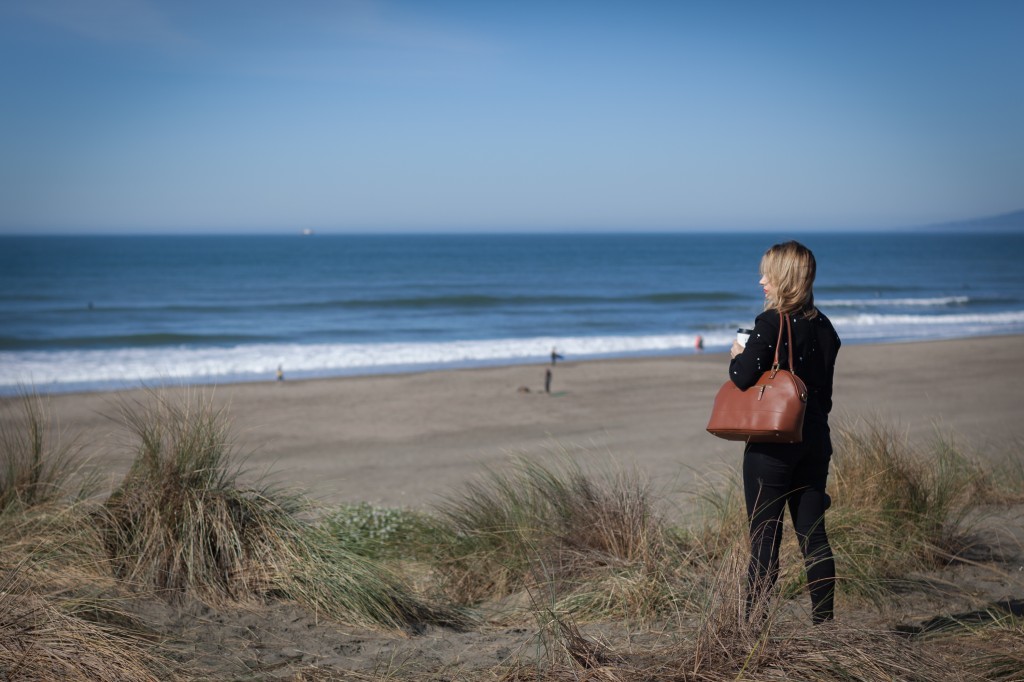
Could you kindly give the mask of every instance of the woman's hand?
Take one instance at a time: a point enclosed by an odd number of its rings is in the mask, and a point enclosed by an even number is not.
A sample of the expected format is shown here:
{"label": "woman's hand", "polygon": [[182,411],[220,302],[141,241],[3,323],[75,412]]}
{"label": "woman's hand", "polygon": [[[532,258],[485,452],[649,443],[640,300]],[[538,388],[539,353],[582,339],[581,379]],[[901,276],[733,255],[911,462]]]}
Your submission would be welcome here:
{"label": "woman's hand", "polygon": [[730,357],[735,358],[743,352],[744,346],[740,345],[738,341],[734,340],[732,346],[730,350]]}

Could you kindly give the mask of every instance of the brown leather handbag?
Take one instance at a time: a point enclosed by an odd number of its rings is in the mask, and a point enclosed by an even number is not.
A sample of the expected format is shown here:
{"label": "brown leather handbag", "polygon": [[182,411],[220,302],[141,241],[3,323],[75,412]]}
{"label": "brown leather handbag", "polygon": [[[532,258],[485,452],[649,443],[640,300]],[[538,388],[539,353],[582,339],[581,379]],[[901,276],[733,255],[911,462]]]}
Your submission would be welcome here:
{"label": "brown leather handbag", "polygon": [[728,440],[759,442],[798,443],[802,441],[802,433],[807,401],[807,390],[803,381],[790,370],[780,369],[779,356],[784,321],[789,340],[788,344],[789,368],[793,369],[793,345],[790,319],[780,313],[780,327],[772,369],[764,372],[755,384],[745,390],[741,390],[730,380],[726,381],[716,395],[707,431],[716,436]]}

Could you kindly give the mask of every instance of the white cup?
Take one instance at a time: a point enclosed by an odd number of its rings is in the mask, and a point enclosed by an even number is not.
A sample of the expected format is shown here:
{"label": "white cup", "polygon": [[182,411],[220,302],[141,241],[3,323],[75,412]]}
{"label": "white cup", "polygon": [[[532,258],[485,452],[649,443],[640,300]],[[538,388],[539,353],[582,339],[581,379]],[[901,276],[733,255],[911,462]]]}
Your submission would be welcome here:
{"label": "white cup", "polygon": [[736,341],[742,346],[746,347],[745,346],[753,330],[740,328],[737,331]]}

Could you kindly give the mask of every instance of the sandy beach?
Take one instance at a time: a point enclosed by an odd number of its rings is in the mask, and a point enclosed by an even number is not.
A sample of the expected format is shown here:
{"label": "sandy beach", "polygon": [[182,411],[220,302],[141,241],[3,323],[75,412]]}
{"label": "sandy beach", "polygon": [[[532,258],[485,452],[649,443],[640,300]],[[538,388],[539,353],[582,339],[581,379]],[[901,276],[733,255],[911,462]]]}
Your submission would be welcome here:
{"label": "sandy beach", "polygon": [[[704,431],[711,400],[726,374],[726,354],[558,363],[550,396],[543,392],[545,365],[334,379],[240,384],[206,388],[233,418],[239,452],[250,453],[249,470],[271,470],[277,483],[304,490],[327,505],[363,501],[421,509],[460,489],[488,467],[501,467],[517,455],[551,459],[567,451],[579,462],[635,464],[657,487],[652,500],[683,505],[693,500],[694,477],[739,464],[741,444],[718,440]],[[161,655],[201,679],[442,679],[481,679],[506,666],[530,665],[541,651],[528,589],[487,603],[482,620],[464,631],[432,624],[398,632],[334,621],[290,599],[211,605],[193,597],[172,603],[125,589],[124,608],[164,638]],[[904,344],[848,346],[842,350],[836,385],[835,421],[869,418],[901,428],[913,439],[926,439],[938,429],[952,434],[980,456],[1003,457],[1024,435],[1019,413],[1024,391],[1016,376],[1024,358],[1020,336]],[[944,589],[907,593],[879,612],[842,593],[839,623],[851,635],[896,624],[922,628],[938,614],[962,613],[964,619],[1004,604],[1021,603],[1021,509],[1018,501],[989,509],[971,525],[973,540],[985,538],[964,561],[921,565],[915,579]],[[118,406],[152,398],[143,390],[55,395],[49,400],[53,414],[114,483],[130,464],[133,454],[127,429],[118,422]],[[642,629],[612,612],[602,621],[582,625],[587,635],[644,664],[647,650],[678,642],[678,627]],[[927,641],[894,640],[901,648],[897,665],[906,665],[906,652],[928,651]],[[802,600],[793,600],[784,613],[806,623]],[[89,596],[108,583],[85,584]],[[1005,650],[1020,650],[1012,640]]]}
{"label": "sandy beach", "polygon": [[[567,449],[580,461],[635,463],[657,484],[669,489],[692,487],[694,474],[738,463],[741,445],[713,438],[703,430],[714,394],[725,377],[726,354],[558,363],[555,368],[551,395],[543,393],[545,365],[534,365],[315,380],[236,384],[204,388],[229,407],[241,453],[248,453],[250,471],[270,471],[274,480],[329,504],[362,501],[391,506],[423,507],[452,491],[490,466],[500,466],[515,455],[550,458]],[[1016,336],[898,344],[848,345],[841,350],[836,380],[833,422],[872,416],[905,429],[912,438],[927,438],[938,428],[955,434],[962,442],[984,454],[1002,453],[1023,431],[1024,384],[1017,377],[1024,364],[1024,343]],[[88,455],[113,479],[123,474],[132,457],[124,427],[118,423],[118,401],[144,399],[144,391],[53,395],[51,409],[68,435],[76,434]]]}

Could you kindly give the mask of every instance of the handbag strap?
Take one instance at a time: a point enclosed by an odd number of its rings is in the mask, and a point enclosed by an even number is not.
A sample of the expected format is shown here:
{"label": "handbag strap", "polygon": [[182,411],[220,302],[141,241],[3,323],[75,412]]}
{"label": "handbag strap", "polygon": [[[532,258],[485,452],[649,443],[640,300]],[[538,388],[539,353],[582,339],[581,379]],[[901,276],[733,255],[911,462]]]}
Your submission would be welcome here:
{"label": "handbag strap", "polygon": [[783,326],[784,322],[787,333],[788,361],[789,371],[795,375],[795,369],[793,363],[793,348],[791,324],[789,317],[780,311],[780,317],[779,332],[776,345],[771,377],[773,379],[780,368],[779,361],[779,350],[781,346]]}

